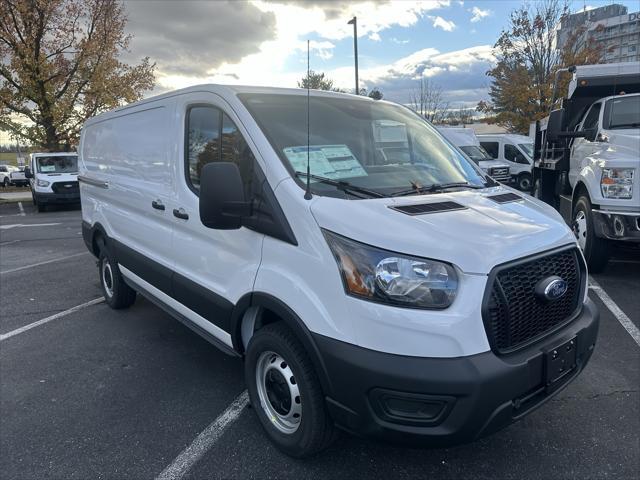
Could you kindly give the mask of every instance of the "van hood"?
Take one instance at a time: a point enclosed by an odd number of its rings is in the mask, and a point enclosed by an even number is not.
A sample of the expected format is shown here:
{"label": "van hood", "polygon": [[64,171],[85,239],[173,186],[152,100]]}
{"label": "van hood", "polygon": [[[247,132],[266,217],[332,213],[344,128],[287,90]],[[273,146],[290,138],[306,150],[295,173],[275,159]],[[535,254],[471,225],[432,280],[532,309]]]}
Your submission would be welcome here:
{"label": "van hood", "polygon": [[52,183],[56,182],[60,182],[77,181],[78,174],[77,172],[73,173],[56,173],[36,172],[36,177],[41,179],[46,180]]}
{"label": "van hood", "polygon": [[[315,196],[310,209],[320,227],[361,242],[381,248],[405,254],[445,261],[455,265],[465,273],[476,274],[488,274],[496,265],[564,245],[575,243],[575,238],[559,214],[549,206],[527,195],[502,186],[486,189],[407,197],[358,200],[349,200]],[[416,215],[408,215],[389,207],[435,203],[446,201],[457,202],[464,209]],[[517,193],[523,200],[500,204],[487,197],[510,192]]]}
{"label": "van hood", "polygon": [[483,160],[479,161],[479,166],[484,169],[499,167],[508,168],[509,166],[510,165],[504,163],[497,160]]}

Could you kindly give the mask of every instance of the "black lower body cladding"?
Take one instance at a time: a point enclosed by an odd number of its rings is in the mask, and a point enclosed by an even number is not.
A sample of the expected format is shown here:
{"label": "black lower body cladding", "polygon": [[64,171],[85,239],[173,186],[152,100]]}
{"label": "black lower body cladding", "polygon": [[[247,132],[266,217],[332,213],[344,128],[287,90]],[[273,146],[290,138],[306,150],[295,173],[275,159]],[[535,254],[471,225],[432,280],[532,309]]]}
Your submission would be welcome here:
{"label": "black lower body cladding", "polygon": [[[327,399],[331,414],[339,426],[354,433],[405,443],[429,446],[446,446],[468,442],[494,432],[521,418],[551,398],[579,374],[588,362],[595,346],[600,316],[592,301],[587,301],[579,317],[560,331],[517,353],[501,356],[488,352],[467,357],[449,358],[421,358],[388,354],[365,349],[319,335],[314,335],[332,385],[332,397]],[[551,388],[546,385],[547,377],[545,363],[548,350],[575,338],[576,350],[575,367]]]}

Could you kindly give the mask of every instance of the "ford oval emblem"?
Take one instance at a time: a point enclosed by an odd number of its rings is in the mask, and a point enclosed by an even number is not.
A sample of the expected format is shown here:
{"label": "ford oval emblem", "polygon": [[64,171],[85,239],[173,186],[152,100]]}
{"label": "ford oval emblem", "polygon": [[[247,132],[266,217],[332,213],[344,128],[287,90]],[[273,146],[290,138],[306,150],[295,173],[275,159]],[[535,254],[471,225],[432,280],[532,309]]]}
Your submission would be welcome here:
{"label": "ford oval emblem", "polygon": [[543,301],[550,302],[556,301],[565,295],[568,289],[568,284],[565,280],[558,276],[551,276],[542,280],[536,285],[535,290],[536,296]]}

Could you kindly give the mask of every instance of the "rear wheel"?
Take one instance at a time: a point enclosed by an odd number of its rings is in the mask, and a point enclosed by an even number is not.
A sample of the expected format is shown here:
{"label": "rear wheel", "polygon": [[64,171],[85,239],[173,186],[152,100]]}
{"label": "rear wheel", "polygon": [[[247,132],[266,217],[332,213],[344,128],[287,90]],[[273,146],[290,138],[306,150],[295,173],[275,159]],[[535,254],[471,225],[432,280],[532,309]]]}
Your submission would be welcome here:
{"label": "rear wheel", "polygon": [[323,392],[312,364],[303,347],[288,328],[283,323],[274,323],[266,326],[256,332],[248,345],[245,361],[245,377],[251,402],[266,433],[279,449],[291,456],[299,458],[310,456],[326,448],[336,437],[336,429],[326,409]]}
{"label": "rear wheel", "polygon": [[127,308],[135,302],[136,296],[136,292],[126,284],[116,262],[114,262],[104,247],[100,253],[98,265],[102,290],[106,302],[112,309],[122,309]]}
{"label": "rear wheel", "polygon": [[10,185],[10,181],[8,177],[5,177],[3,181],[3,186],[4,188],[8,188]]}
{"label": "rear wheel", "polygon": [[596,236],[593,220],[592,206],[588,197],[582,194],[576,202],[573,211],[573,216],[572,229],[580,247],[583,252],[588,267],[591,272],[596,273],[601,272],[607,265],[610,253],[610,245],[607,240]]}

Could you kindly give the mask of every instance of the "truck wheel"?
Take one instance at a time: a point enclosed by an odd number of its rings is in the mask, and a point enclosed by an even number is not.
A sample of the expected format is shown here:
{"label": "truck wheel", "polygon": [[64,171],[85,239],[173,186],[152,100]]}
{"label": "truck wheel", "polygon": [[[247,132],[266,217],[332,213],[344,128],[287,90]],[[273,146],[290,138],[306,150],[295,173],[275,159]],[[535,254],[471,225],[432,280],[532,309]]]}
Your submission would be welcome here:
{"label": "truck wheel", "polygon": [[336,429],[326,409],[322,389],[311,361],[302,346],[289,329],[283,323],[274,323],[266,326],[257,331],[251,339],[247,349],[245,361],[245,378],[251,402],[258,417],[268,436],[281,451],[293,457],[300,458],[307,457],[319,452],[328,446],[336,437]]}
{"label": "truck wheel", "polygon": [[572,228],[581,249],[582,250],[590,272],[597,273],[602,271],[608,263],[610,246],[607,240],[596,236],[593,221],[592,206],[588,197],[582,195],[578,199],[573,209],[573,217]]}
{"label": "truck wheel", "polygon": [[8,188],[10,185],[10,181],[8,177],[5,177],[3,181],[3,186],[4,188]]}
{"label": "truck wheel", "polygon": [[126,284],[117,265],[108,254],[104,247],[100,254],[98,265],[102,290],[106,302],[112,309],[122,309],[127,308],[135,302],[136,296],[136,292]]}
{"label": "truck wheel", "polygon": [[41,213],[46,211],[46,205],[42,203],[35,200],[35,204],[38,212]]}
{"label": "truck wheel", "polygon": [[531,188],[532,183],[532,179],[531,174],[525,172],[518,175],[517,180],[518,189],[522,191],[529,191]]}

